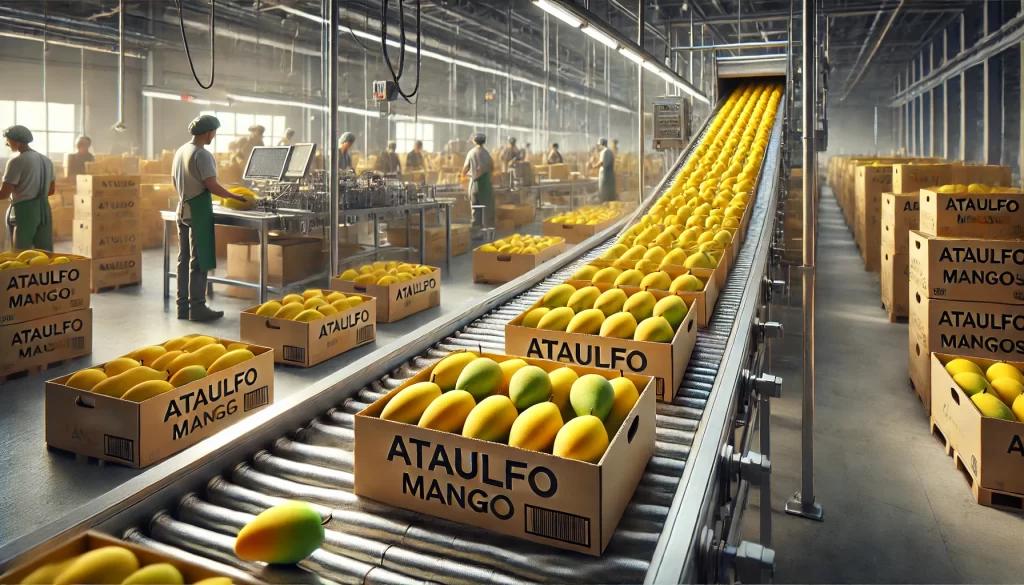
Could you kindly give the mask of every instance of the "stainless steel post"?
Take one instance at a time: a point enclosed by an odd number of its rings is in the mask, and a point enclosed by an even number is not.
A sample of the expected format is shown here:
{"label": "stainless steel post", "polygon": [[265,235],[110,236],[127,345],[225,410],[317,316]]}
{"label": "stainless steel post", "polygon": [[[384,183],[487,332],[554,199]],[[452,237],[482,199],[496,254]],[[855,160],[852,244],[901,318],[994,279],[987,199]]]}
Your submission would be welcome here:
{"label": "stainless steel post", "polygon": [[[760,512],[760,524],[761,528],[759,539],[761,546],[771,547],[772,525],[771,480],[770,476],[761,483],[759,508]],[[771,398],[761,394],[759,412],[759,447],[762,455],[771,461],[770,444]]]}
{"label": "stainless steel post", "polygon": [[329,58],[327,71],[328,83],[328,133],[327,146],[324,150],[329,165],[327,181],[329,188],[330,207],[329,214],[331,224],[329,234],[329,248],[330,276],[337,274],[339,266],[339,209],[340,205],[339,188],[339,156],[338,152],[339,126],[338,112],[339,90],[338,86],[339,66],[339,48],[338,44],[339,24],[339,0],[330,0],[323,4],[330,14],[323,19],[328,23],[327,38]]}
{"label": "stainless steel post", "polygon": [[[943,135],[942,144],[943,150],[942,154],[943,158],[948,160],[950,155],[949,142],[949,81],[948,79],[943,82]],[[943,29],[943,46],[942,63],[944,64],[948,59],[948,29]],[[1021,123],[1024,124],[1024,119]]]}
{"label": "stainless steel post", "polygon": [[813,463],[815,340],[814,332],[815,304],[815,281],[817,208],[816,151],[815,147],[816,113],[817,50],[815,0],[802,0],[803,10],[802,29],[802,48],[803,60],[801,96],[802,102],[803,142],[803,252],[802,281],[803,313],[802,414],[802,442],[801,491],[796,493],[787,503],[785,509],[787,513],[821,521],[823,517],[823,510],[814,497]]}
{"label": "stainless steel post", "polygon": [[[645,157],[645,137],[644,108],[645,94],[644,90],[643,69],[642,64],[637,64],[638,84],[638,202],[642,202],[645,194],[645,171],[644,167]],[[638,0],[638,31],[637,42],[640,48],[644,49],[645,15],[645,0]]]}

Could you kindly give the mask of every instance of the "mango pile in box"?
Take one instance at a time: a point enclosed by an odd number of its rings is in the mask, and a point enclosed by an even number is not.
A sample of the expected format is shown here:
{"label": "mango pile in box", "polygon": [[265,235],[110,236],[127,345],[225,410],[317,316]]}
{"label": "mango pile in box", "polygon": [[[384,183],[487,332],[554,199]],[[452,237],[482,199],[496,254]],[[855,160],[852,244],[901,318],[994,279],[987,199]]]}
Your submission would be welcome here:
{"label": "mango pile in box", "polygon": [[659,300],[650,291],[642,290],[629,295],[621,288],[613,288],[603,292],[594,286],[583,287],[577,290],[572,284],[564,283],[554,287],[545,294],[539,306],[526,313],[520,324],[524,327],[653,342],[670,343],[689,310],[685,302],[680,296],[667,296]]}
{"label": "mango pile in box", "polygon": [[338,280],[352,281],[360,285],[374,285],[386,286],[414,279],[419,276],[429,274],[434,271],[434,268],[424,265],[405,263],[394,261],[382,262],[378,261],[355,268],[347,269],[338,276]]}
{"label": "mango pile in box", "polygon": [[969,397],[983,416],[1011,421],[1024,422],[1024,374],[1012,365],[1000,362],[994,363],[984,370],[974,361],[964,358],[956,358],[945,364],[945,368],[959,388]]}
{"label": "mango pile in box", "polygon": [[[83,553],[42,565],[24,577],[20,582],[24,584],[45,584],[68,585],[82,583],[120,583],[124,585],[138,585],[153,584],[180,585],[186,582],[182,571],[172,563],[166,562],[143,564],[133,550],[125,546],[109,545],[93,549]],[[210,577],[194,581],[195,585],[230,585],[232,581],[226,577]]]}
{"label": "mango pile in box", "polygon": [[25,250],[18,253],[8,251],[0,252],[0,270],[23,268],[30,266],[42,266],[54,264],[64,264],[70,262],[70,259],[65,256],[55,256],[51,259],[45,252],[37,250]]}
{"label": "mango pile in box", "polygon": [[621,215],[621,210],[606,204],[597,206],[588,206],[582,207],[576,210],[550,217],[546,221],[552,223],[560,224],[591,225],[596,225]]}
{"label": "mango pile in box", "polygon": [[203,335],[171,339],[162,345],[145,346],[101,366],[78,371],[68,379],[65,385],[77,389],[134,402],[141,402],[254,358],[247,344],[235,343],[225,346],[215,338]]}
{"label": "mango pile in box", "polygon": [[451,353],[434,367],[430,381],[415,383],[403,389],[388,402],[379,418],[535,451],[551,453],[560,457],[594,463],[600,461],[613,437],[639,398],[639,389],[626,377],[609,380],[597,374],[579,375],[570,367],[560,367],[550,372],[517,358],[499,362],[470,351]]}
{"label": "mango pile in box", "polygon": [[[663,248],[653,247],[650,251],[657,251],[666,258],[659,264],[656,260],[646,257],[634,261],[636,247],[628,249],[629,256],[615,259],[609,267],[596,262],[583,267],[572,274],[572,280],[589,281],[593,284],[610,284],[616,287],[625,286],[639,287],[644,289],[663,290],[672,292],[689,291],[693,292],[703,290],[705,282],[687,270],[673,276],[676,257],[664,256]],[[687,258],[682,266],[686,268],[713,268],[718,264],[712,255],[700,253],[691,258]],[[617,252],[620,245],[616,245],[604,253],[599,260],[608,261]],[[674,248],[670,254],[682,251]]]}
{"label": "mango pile in box", "polygon": [[505,254],[523,254],[534,255],[554,245],[564,242],[564,238],[551,236],[541,236],[514,234],[512,235],[478,247],[475,251],[490,252],[495,252]]}
{"label": "mango pile in box", "polygon": [[310,322],[331,316],[359,305],[365,301],[362,297],[355,295],[347,296],[341,292],[335,291],[324,291],[320,289],[306,289],[302,295],[294,294],[289,294],[278,300],[271,300],[262,304],[256,312],[258,316],[290,320],[301,322]]}

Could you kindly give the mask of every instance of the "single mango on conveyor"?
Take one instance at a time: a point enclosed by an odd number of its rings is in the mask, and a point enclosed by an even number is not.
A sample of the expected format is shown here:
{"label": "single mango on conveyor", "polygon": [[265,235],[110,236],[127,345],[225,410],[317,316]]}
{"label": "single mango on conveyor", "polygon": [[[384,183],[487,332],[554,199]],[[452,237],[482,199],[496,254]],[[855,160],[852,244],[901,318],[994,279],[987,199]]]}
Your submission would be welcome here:
{"label": "single mango on conveyor", "polygon": [[242,528],[237,535],[234,548],[235,553],[240,559],[275,564],[294,564],[306,558],[322,545],[325,535],[323,520],[313,507],[301,502],[290,501],[267,509]]}

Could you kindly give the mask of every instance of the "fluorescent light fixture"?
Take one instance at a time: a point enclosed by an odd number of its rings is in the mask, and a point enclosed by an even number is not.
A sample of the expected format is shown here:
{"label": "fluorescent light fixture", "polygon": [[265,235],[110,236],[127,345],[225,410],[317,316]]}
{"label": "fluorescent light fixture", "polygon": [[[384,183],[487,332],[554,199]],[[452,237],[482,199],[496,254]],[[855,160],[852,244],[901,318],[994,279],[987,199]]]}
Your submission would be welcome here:
{"label": "fluorescent light fixture", "polygon": [[649,61],[644,61],[642,64],[643,68],[652,73],[657,74],[661,74],[665,71],[657,63],[653,63]]}
{"label": "fluorescent light fixture", "polygon": [[600,43],[615,51],[618,47],[618,44],[616,40],[599,29],[589,24],[582,29],[584,33]]}
{"label": "fluorescent light fixture", "polygon": [[174,101],[178,101],[203,105],[231,106],[231,99],[223,100],[209,99],[182,92],[183,93],[176,93],[170,90],[166,90],[154,88],[144,88],[141,94],[145,97]]}
{"label": "fluorescent light fixture", "polygon": [[625,47],[619,49],[619,53],[631,61],[639,65],[644,64],[644,58],[630,49]]}
{"label": "fluorescent light fixture", "polygon": [[546,12],[557,18],[571,27],[577,28],[584,24],[582,20],[570,12],[560,6],[546,0],[534,0],[537,6]]}

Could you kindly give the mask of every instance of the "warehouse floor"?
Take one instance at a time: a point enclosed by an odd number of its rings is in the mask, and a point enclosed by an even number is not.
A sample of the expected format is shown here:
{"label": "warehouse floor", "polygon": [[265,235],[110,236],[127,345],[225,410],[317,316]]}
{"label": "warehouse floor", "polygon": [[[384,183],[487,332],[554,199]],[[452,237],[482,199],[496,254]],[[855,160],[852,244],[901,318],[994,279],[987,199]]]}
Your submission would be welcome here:
{"label": "warehouse floor", "polygon": [[[978,505],[953,461],[931,435],[922,405],[908,383],[906,323],[891,324],[880,304],[878,275],[866,271],[836,202],[826,188],[820,205],[817,286],[814,464],[815,496],[824,508],[824,522],[820,523],[784,514],[785,503],[801,486],[801,318],[799,306],[774,313],[785,325],[785,337],[772,348],[773,362],[771,373],[784,377],[783,397],[772,402],[772,547],[777,551],[775,581],[786,583],[955,583],[1019,583],[1024,572],[1024,557],[1016,553],[1024,537],[1024,521],[1020,515]],[[746,518],[747,538],[758,538],[758,497],[756,492]]]}

